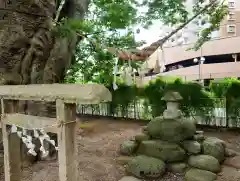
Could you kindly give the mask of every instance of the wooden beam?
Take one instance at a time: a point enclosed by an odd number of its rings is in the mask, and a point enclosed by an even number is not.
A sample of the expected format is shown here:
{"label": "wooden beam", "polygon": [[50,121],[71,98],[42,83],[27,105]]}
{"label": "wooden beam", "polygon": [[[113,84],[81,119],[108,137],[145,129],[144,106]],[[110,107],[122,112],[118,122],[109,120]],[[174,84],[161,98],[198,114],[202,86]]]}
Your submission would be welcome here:
{"label": "wooden beam", "polygon": [[76,127],[76,104],[69,104],[65,103],[61,100],[57,100],[56,102],[57,120],[63,123],[59,131],[58,136],[58,144],[59,150],[58,154],[59,164],[59,177],[60,181],[76,181],[80,179],[77,179],[77,162],[76,158],[77,154],[76,153],[77,151],[75,146],[76,139],[75,141]]}
{"label": "wooden beam", "polygon": [[[20,147],[21,141],[17,135],[16,133],[8,133],[7,126],[7,125],[2,122],[3,143],[4,149],[4,159],[5,177],[5,181],[20,181],[21,179],[21,149]],[[17,108],[18,102],[19,101],[9,101],[10,104],[8,112],[15,112]],[[4,112],[1,113],[4,115]]]}

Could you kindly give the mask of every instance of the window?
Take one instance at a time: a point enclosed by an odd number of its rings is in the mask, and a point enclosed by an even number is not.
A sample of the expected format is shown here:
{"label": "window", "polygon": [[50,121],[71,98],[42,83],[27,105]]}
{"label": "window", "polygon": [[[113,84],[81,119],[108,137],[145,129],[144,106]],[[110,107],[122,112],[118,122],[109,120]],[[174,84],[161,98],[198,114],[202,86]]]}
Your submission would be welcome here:
{"label": "window", "polygon": [[234,9],[235,7],[235,1],[233,0],[229,0],[228,2],[228,6],[230,9]]}
{"label": "window", "polygon": [[236,25],[228,25],[227,28],[227,33],[234,33],[235,35],[236,29]]}
{"label": "window", "polygon": [[235,13],[233,12],[229,12],[228,15],[227,19],[228,17],[228,21],[234,21],[235,19]]}

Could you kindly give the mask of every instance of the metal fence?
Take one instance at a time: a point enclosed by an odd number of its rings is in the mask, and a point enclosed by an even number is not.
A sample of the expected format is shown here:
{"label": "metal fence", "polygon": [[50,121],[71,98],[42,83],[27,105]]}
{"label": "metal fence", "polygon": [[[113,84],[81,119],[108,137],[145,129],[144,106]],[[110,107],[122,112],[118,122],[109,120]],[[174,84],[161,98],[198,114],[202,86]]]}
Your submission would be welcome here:
{"label": "metal fence", "polygon": [[[152,119],[153,117],[152,113],[151,106],[148,106],[144,105],[144,101],[140,100],[131,104],[127,107],[123,107],[119,106],[113,111],[111,111],[111,107],[110,104],[104,103],[105,104],[91,105],[79,105],[77,109],[78,114],[82,115],[95,116],[109,117],[120,118],[140,120],[144,120],[148,121]],[[192,110],[190,116],[184,116],[187,117],[193,120],[197,121],[198,124],[203,125],[214,126],[219,127],[240,128],[240,110],[238,109],[237,108],[233,115],[233,113],[229,114],[227,114],[225,101],[223,100],[219,101],[219,99],[216,104],[216,107],[210,111],[201,112]],[[206,110],[206,107],[202,108]]]}

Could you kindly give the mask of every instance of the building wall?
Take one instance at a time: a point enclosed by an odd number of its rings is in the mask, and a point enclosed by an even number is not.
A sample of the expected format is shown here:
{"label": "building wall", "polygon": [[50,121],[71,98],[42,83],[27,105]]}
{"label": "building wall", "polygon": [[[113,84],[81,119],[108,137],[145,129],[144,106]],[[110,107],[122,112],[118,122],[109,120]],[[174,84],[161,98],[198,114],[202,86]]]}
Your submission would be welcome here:
{"label": "building wall", "polygon": [[[229,7],[229,16],[226,17],[221,24],[219,31],[216,31],[212,33],[212,38],[224,38],[234,36],[240,36],[240,0],[227,0],[226,3]],[[195,2],[197,0],[187,0],[186,3],[186,7],[190,12],[192,6]],[[195,28],[196,30],[196,26],[193,20],[188,26],[187,31],[194,31]],[[197,37],[191,37],[191,39],[190,43],[191,43],[197,39]],[[229,32],[228,28],[229,29],[234,29],[234,31],[233,32]],[[234,4],[234,7],[231,7],[231,4]],[[231,27],[235,26],[234,27],[234,28]],[[228,18],[231,17],[230,19]],[[193,33],[195,32],[191,32]]]}
{"label": "building wall", "polygon": [[[240,1],[238,0],[228,0],[229,11],[229,15],[225,18],[221,24],[220,31],[220,37],[223,38],[234,36],[240,36]],[[232,7],[231,8],[230,3],[233,3],[234,5],[234,7]],[[232,32],[228,31],[232,29],[233,30]]]}
{"label": "building wall", "polygon": [[[230,5],[227,3],[231,2],[234,3],[234,8],[229,7],[229,16],[226,17],[223,21],[220,26],[220,29],[213,32],[212,33],[212,39],[225,38],[235,36],[240,36],[240,0],[227,0],[225,4]],[[186,41],[182,41],[182,43],[178,42],[179,40],[181,41],[177,35],[173,37],[164,44],[164,47],[169,47],[178,46],[183,44],[187,44],[195,42],[198,38],[197,34],[198,34],[201,29],[208,27],[208,22],[204,25],[199,25],[201,21],[202,20],[198,17],[187,25],[180,33],[179,31],[180,35],[182,32],[182,36],[184,39],[184,36],[187,37]],[[191,14],[193,4],[194,4],[196,0],[186,0],[185,4],[186,8],[190,13]],[[228,31],[232,29],[232,33]],[[207,17],[205,17],[206,19],[207,21]],[[231,19],[228,18],[231,17]]]}
{"label": "building wall", "polygon": [[[227,16],[221,24],[219,31],[213,32],[213,40],[205,43],[199,51],[186,51],[186,49],[193,47],[194,43],[197,38],[192,36],[190,37],[191,41],[187,44],[171,46],[165,46],[164,51],[164,56],[162,56],[162,52],[160,49],[152,54],[147,61],[148,61],[149,68],[154,68],[158,58],[160,65],[165,64],[175,63],[179,61],[195,58],[203,56],[208,56],[225,54],[240,53],[240,48],[239,44],[240,40],[240,0],[227,0],[235,2],[235,8],[228,10],[234,13],[233,19],[229,20]],[[190,23],[184,31],[190,31],[197,27],[193,24],[195,23]],[[231,33],[227,31],[229,25],[236,25],[235,32]],[[194,0],[186,0],[186,7],[189,8],[191,7]],[[163,62],[163,57],[165,57]]]}
{"label": "building wall", "polygon": [[[200,50],[196,51],[190,50],[187,51],[187,49],[193,47],[195,38],[190,43],[181,45],[179,46],[165,47],[163,51],[159,50],[152,54],[147,61],[149,68],[154,68],[157,62],[159,62],[160,66],[175,63],[184,60],[198,58],[202,56],[210,56],[228,54],[238,54],[239,57],[240,49],[239,43],[240,41],[240,0],[227,0],[230,1],[234,1],[236,7],[228,9],[230,13],[233,13],[233,18],[229,19],[227,16],[222,22],[219,31],[214,32],[213,35],[214,39],[204,43]],[[209,64],[205,64],[201,65],[201,79],[214,79],[228,77],[240,77],[240,62],[225,62],[227,63]],[[182,68],[162,73],[152,77],[144,77],[143,81],[146,85],[150,80],[155,79],[158,75],[163,76],[176,76],[181,77],[185,80],[195,80],[199,79],[199,66],[190,66],[192,67]],[[188,29],[194,29],[196,25],[192,24],[189,24]],[[235,27],[233,32],[229,32],[228,29],[233,25]],[[187,0],[187,3],[192,3],[195,0]],[[187,8],[191,6],[191,4],[188,4]],[[158,59],[160,61],[155,61]]]}
{"label": "building wall", "polygon": [[149,83],[149,81],[153,80],[160,76],[180,77],[182,80],[187,81],[193,81],[201,79],[220,79],[228,77],[240,77],[240,62],[231,62],[227,63],[209,64],[196,65],[191,67],[189,67],[183,68],[162,73],[156,75],[143,77],[142,81],[138,76],[136,83],[139,85],[145,85]]}
{"label": "building wall", "polygon": [[[236,37],[236,36],[232,37],[226,38],[212,40],[205,43],[204,44],[201,49],[197,51],[191,50],[186,50],[190,48],[195,44],[190,44],[186,45],[164,48],[164,49],[163,53],[161,50],[157,52],[157,51],[152,54],[147,61],[148,63],[148,67],[150,68],[154,68],[156,64],[156,60],[158,59],[160,64],[166,64],[164,65],[175,63],[184,60],[192,59],[197,58],[203,56],[210,56],[226,54],[233,54],[240,53],[240,48],[239,44],[240,40],[240,36]],[[161,55],[164,54],[164,56]]]}

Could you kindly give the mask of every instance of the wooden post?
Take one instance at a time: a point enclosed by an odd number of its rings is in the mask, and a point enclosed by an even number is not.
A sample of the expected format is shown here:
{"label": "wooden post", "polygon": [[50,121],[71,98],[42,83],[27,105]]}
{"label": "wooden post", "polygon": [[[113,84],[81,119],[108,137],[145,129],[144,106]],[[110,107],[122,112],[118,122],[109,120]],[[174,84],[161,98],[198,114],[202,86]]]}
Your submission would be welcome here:
{"label": "wooden post", "polygon": [[75,145],[76,123],[76,104],[69,104],[65,103],[61,100],[57,100],[56,103],[56,109],[57,117],[58,121],[63,122],[62,126],[58,129],[60,129],[58,135],[58,144],[59,150],[58,154],[59,166],[59,177],[60,181],[77,181],[77,170],[76,149]]}
{"label": "wooden post", "polygon": [[[5,181],[20,181],[21,179],[21,154],[20,145],[21,141],[17,135],[16,133],[9,134],[7,130],[7,125],[3,123],[2,124],[3,141],[4,151],[4,159],[5,177]],[[12,101],[12,100],[7,102],[10,104],[9,107],[8,112],[12,112],[10,113],[16,112],[18,103],[18,101]],[[2,113],[4,116],[4,109],[3,111],[4,106],[2,106]],[[1,101],[2,105],[4,101]]]}

